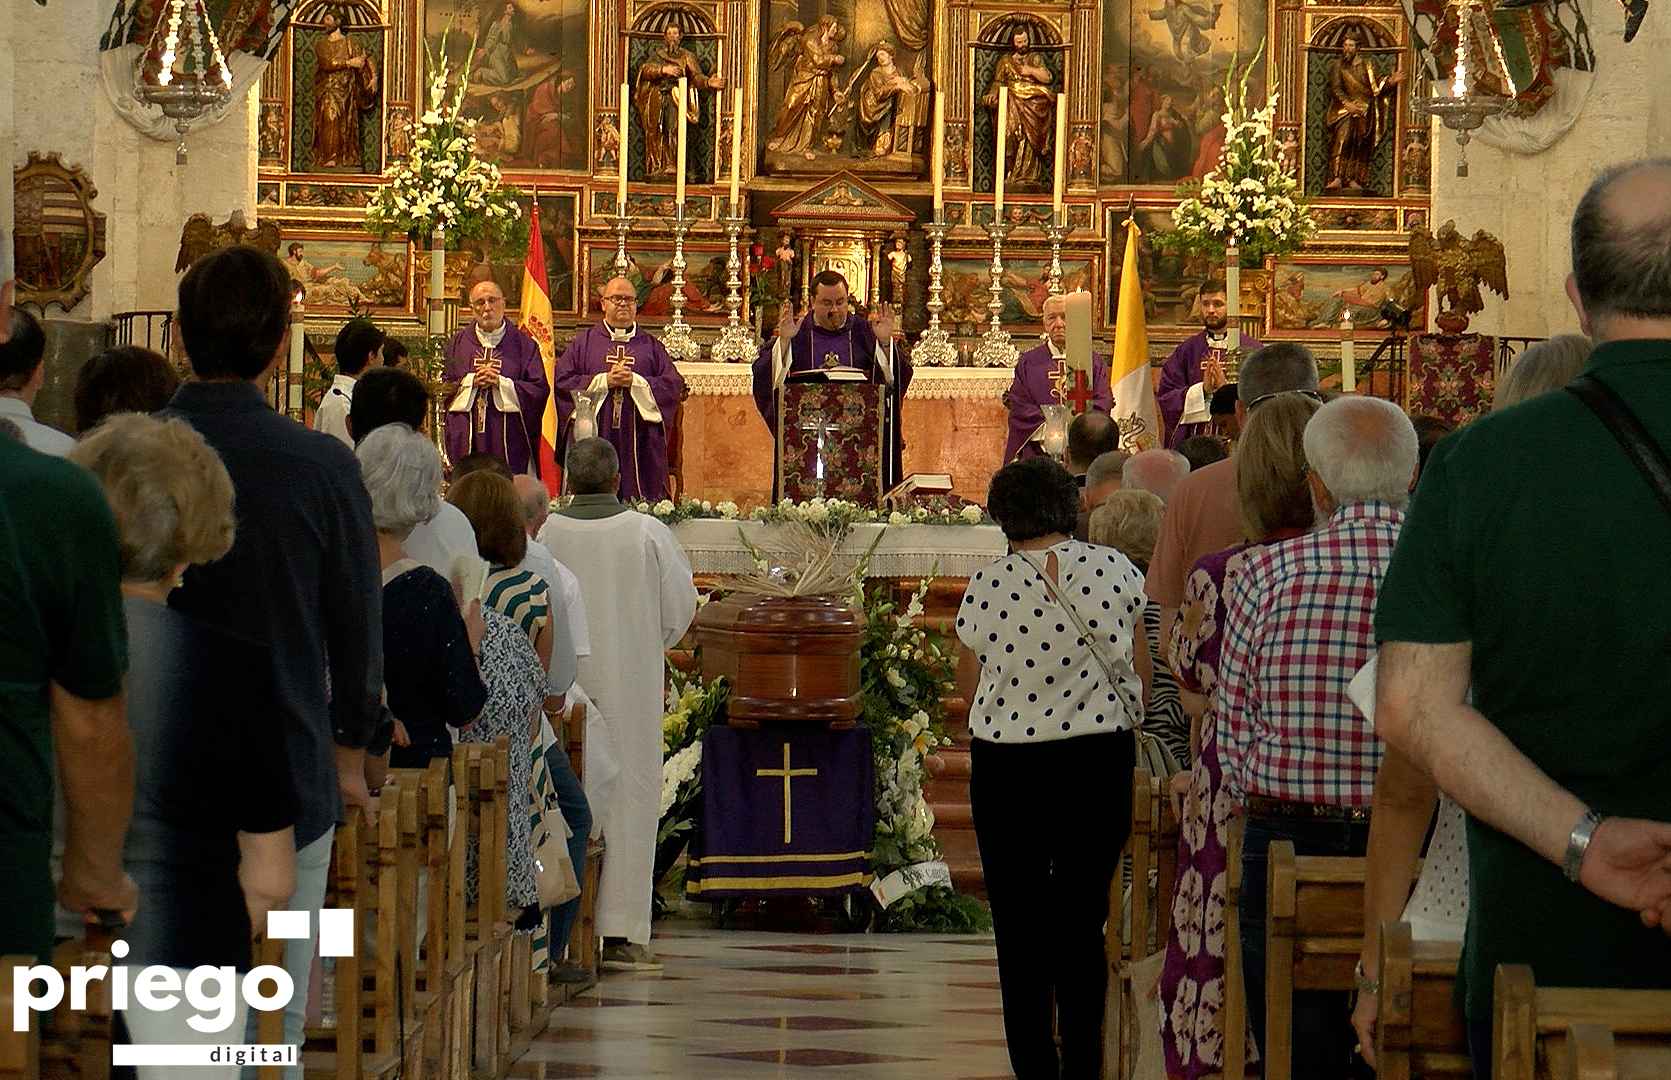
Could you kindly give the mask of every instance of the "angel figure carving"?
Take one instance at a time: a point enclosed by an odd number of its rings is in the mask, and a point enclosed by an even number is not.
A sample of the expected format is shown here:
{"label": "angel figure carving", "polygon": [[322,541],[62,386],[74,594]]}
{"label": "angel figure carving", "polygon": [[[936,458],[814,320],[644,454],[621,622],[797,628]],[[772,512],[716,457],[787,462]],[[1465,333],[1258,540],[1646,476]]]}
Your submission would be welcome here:
{"label": "angel figure carving", "polygon": [[234,210],[226,222],[216,226],[208,215],[200,213],[192,215],[183,226],[175,268],[176,272],[183,272],[203,256],[221,248],[239,245],[250,246],[276,256],[281,242],[279,226],[272,222],[261,222],[252,227],[247,226],[243,210]]}
{"label": "angel figure carving", "polygon": [[775,126],[768,136],[767,150],[785,154],[800,154],[809,161],[815,158],[835,108],[847,100],[847,91],[836,86],[834,72],[847,63],[839,48],[846,34],[833,15],[825,14],[810,29],[797,21],[788,21],[768,45],[768,64],[773,71],[788,67],[787,79]]}
{"label": "angel figure carving", "polygon": [[1414,294],[1418,301],[1425,296],[1430,286],[1437,286],[1438,326],[1447,333],[1462,333],[1466,328],[1469,316],[1483,310],[1482,284],[1507,300],[1509,294],[1506,276],[1506,258],[1502,242],[1481,229],[1471,238],[1464,238],[1451,219],[1443,224],[1436,235],[1430,233],[1425,224],[1414,225],[1410,231],[1409,253],[1414,281]]}

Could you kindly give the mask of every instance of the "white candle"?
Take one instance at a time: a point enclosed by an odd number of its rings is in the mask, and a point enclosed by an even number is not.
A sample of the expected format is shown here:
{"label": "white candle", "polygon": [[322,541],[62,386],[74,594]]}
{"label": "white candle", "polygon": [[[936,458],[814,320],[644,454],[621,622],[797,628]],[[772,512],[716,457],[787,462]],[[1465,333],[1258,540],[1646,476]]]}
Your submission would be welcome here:
{"label": "white candle", "polygon": [[1067,95],[1063,93],[1057,95],[1056,108],[1056,125],[1053,188],[1053,210],[1056,222],[1060,222],[1064,204],[1065,176],[1065,155],[1067,136]]}
{"label": "white candle", "polygon": [[444,230],[438,224],[432,232],[431,267],[429,289],[429,298],[438,302],[443,299],[444,293],[445,252],[444,245]]}
{"label": "white candle", "polygon": [[1230,244],[1226,252],[1226,313],[1228,329],[1228,348],[1232,350],[1239,348],[1240,341],[1239,308],[1239,251],[1236,245]]}
{"label": "white candle", "polygon": [[1000,85],[996,121],[997,126],[994,191],[994,221],[1002,221],[1005,181],[1007,136],[1008,89],[1007,85]]}
{"label": "white candle", "polygon": [[933,141],[931,150],[933,195],[933,204],[936,219],[942,218],[940,212],[943,206],[944,154],[945,133],[944,126],[944,90],[935,92],[933,116]]}
{"label": "white candle", "polygon": [[687,123],[688,77],[680,76],[677,91],[678,121],[675,190],[676,207],[682,207],[685,200],[686,168],[687,158]]}
{"label": "white candle", "polygon": [[305,367],[305,330],[303,301],[293,300],[290,325],[287,408],[300,418],[302,406],[302,395]]}
{"label": "white candle", "polygon": [[1066,343],[1065,354],[1068,367],[1072,370],[1092,374],[1092,298],[1091,293],[1081,290],[1066,294],[1064,308],[1066,327]]}
{"label": "white candle", "polygon": [[735,217],[739,215],[740,198],[740,174],[741,140],[743,124],[743,95],[741,86],[734,89],[734,97],[731,152],[731,175],[730,194],[731,216]]}
{"label": "white candle", "polygon": [[1350,310],[1342,313],[1341,332],[1341,375],[1343,392],[1352,393],[1356,391],[1355,362],[1354,329]]}
{"label": "white candle", "polygon": [[627,191],[630,137],[629,87],[624,81],[619,88],[619,171],[617,197],[617,215],[626,215]]}

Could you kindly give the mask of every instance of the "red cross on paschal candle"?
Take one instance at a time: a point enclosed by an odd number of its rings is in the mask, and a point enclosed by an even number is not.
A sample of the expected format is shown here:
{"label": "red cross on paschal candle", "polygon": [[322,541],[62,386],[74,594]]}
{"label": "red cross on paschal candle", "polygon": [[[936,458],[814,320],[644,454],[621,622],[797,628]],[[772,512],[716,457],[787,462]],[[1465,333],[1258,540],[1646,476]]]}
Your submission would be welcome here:
{"label": "red cross on paschal candle", "polygon": [[1090,386],[1090,381],[1085,373],[1080,371],[1073,371],[1073,389],[1066,395],[1067,399],[1071,404],[1076,415],[1083,414],[1087,411],[1094,397],[1094,393]]}

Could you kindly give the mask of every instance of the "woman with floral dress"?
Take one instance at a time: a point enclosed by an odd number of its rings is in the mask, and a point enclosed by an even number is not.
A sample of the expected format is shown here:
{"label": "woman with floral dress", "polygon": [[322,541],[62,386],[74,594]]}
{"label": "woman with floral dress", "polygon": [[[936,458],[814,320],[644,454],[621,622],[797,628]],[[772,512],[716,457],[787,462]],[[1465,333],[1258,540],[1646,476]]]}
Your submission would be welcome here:
{"label": "woman with floral dress", "polygon": [[[1302,534],[1314,525],[1315,513],[1306,482],[1303,431],[1321,403],[1301,393],[1273,397],[1251,415],[1234,457],[1240,509],[1246,534],[1259,539],[1202,557],[1193,567],[1171,638],[1173,666],[1183,689],[1206,698],[1208,711],[1195,726],[1192,741],[1200,742],[1192,769],[1174,778],[1175,791],[1187,790],[1180,822],[1177,874],[1165,960],[1159,987],[1162,1041],[1169,1079],[1192,1080],[1222,1071],[1224,1036],[1220,1015],[1226,1001],[1225,946],[1227,919],[1236,915],[1227,909],[1227,853],[1232,804],[1224,792],[1211,708],[1225,616],[1225,599],[1250,550]],[[1252,1038],[1246,1040],[1249,1066],[1258,1060]]]}

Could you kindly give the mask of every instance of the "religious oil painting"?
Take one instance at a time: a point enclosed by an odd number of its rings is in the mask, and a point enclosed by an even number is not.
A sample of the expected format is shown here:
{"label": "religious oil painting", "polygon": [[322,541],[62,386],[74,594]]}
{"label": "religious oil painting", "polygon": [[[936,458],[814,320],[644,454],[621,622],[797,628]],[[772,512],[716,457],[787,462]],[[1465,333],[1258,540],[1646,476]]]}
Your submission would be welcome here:
{"label": "religious oil painting", "polygon": [[716,175],[715,150],[719,144],[727,85],[720,71],[721,39],[706,13],[683,5],[661,5],[650,9],[626,37],[629,91],[629,180],[674,183],[677,161],[680,104],[678,100],[679,80],[685,78],[686,183],[711,183]]}
{"label": "religious oil painting", "polygon": [[[712,322],[726,318],[727,252],[723,245],[714,243],[687,244],[685,250],[684,315],[692,322]],[[627,278],[634,285],[639,301],[638,316],[656,322],[666,321],[672,314],[671,298],[674,290],[671,247],[635,245],[629,245]],[[586,316],[592,319],[601,318],[600,294],[603,285],[618,273],[615,264],[616,250],[614,244],[600,242],[587,245]]]}
{"label": "religious oil painting", "polygon": [[1335,261],[1314,262],[1299,258],[1278,261],[1273,281],[1271,329],[1274,334],[1292,337],[1337,337],[1344,316],[1349,314],[1359,334],[1376,341],[1390,329],[1389,317],[1414,310],[1412,326],[1420,331],[1426,320],[1414,295],[1413,277],[1407,259],[1400,253],[1382,261],[1366,260],[1343,263]]}
{"label": "religious oil painting", "polygon": [[[1258,53],[1267,36],[1267,6],[1260,0],[1134,0],[1130,3],[1104,3],[1102,68],[1100,76],[1099,155],[1101,183],[1171,186],[1184,179],[1203,177],[1214,168],[1225,141],[1223,85],[1231,64],[1245,66]],[[1248,83],[1250,100],[1262,101],[1266,92],[1267,46]]]}
{"label": "religious oil painting", "polygon": [[586,170],[588,162],[589,134],[588,104],[589,6],[586,0],[433,0],[424,6],[424,32],[432,52],[444,50],[459,78],[468,70],[462,110],[474,122],[479,156],[508,170]]}
{"label": "religious oil painting", "polygon": [[[546,288],[554,312],[566,313],[575,310],[576,242],[576,208],[578,196],[571,192],[539,194],[540,230],[547,277]],[[507,309],[520,312],[522,305],[522,287],[528,247],[525,229],[518,229],[502,244],[494,247],[477,240],[463,243],[468,265],[460,287],[460,296],[465,298],[472,287],[484,281],[497,283],[505,295]],[[528,223],[532,196],[523,193],[515,198],[522,211],[522,223]]]}
{"label": "religious oil painting", "polygon": [[[1153,242],[1156,236],[1173,228],[1170,209],[1156,207],[1140,207],[1135,210],[1135,219],[1141,231],[1138,254],[1138,264],[1146,321],[1150,326],[1186,327],[1193,331],[1201,329],[1197,298],[1201,283],[1218,269],[1205,256],[1162,250]],[[1116,310],[1124,263],[1127,232],[1124,226],[1126,216],[1123,208],[1108,207],[1105,226],[1110,245],[1109,266],[1108,312]]]}
{"label": "religious oil painting", "polygon": [[[951,331],[964,336],[979,334],[989,317],[991,255],[970,251],[948,253],[944,261],[944,311],[941,317]],[[1049,294],[1049,257],[1006,257],[1000,284],[1001,319],[1009,330],[1023,336],[1042,328],[1042,307]],[[1095,293],[1100,287],[1097,255],[1073,256],[1063,254],[1064,288],[1069,292],[1083,289]]]}
{"label": "religious oil painting", "polygon": [[350,308],[410,309],[409,247],[404,240],[389,241],[370,237],[357,238],[316,230],[284,230],[279,256],[294,281],[305,289],[304,301],[310,313],[320,309],[345,311]]}
{"label": "religious oil painting", "polygon": [[1053,186],[1057,95],[1063,91],[1067,52],[1059,27],[1043,17],[1024,13],[1008,13],[983,24],[973,50],[973,190],[993,192],[997,168],[996,123],[1001,88],[1008,88],[1004,174],[1007,192],[1050,192]]}
{"label": "religious oil painting", "polygon": [[782,175],[825,175],[837,171],[898,176],[926,176],[930,155],[933,58],[933,5],[930,0],[881,0],[875,3],[854,3],[850,0],[765,0],[761,132],[765,172]]}
{"label": "religious oil painting", "polygon": [[299,173],[375,174],[382,171],[385,29],[375,8],[355,2],[320,1],[300,9],[293,26],[290,168]]}
{"label": "religious oil painting", "polygon": [[1405,49],[1387,28],[1369,19],[1341,18],[1320,25],[1305,48],[1305,148],[1304,189],[1308,196],[1393,196],[1395,159],[1401,152],[1397,124],[1404,72],[1400,65]]}

